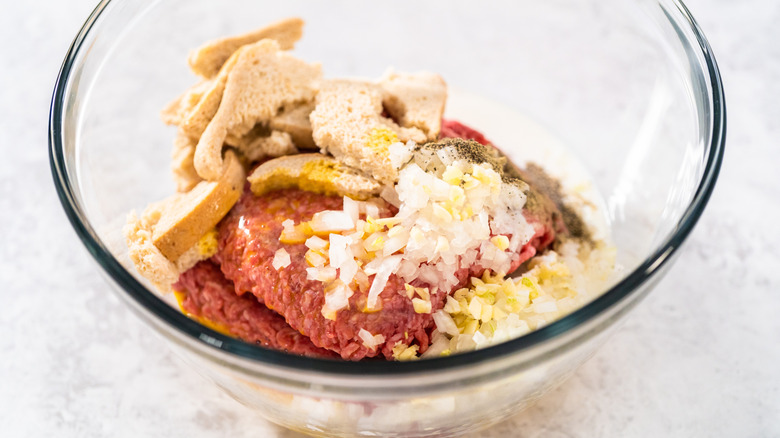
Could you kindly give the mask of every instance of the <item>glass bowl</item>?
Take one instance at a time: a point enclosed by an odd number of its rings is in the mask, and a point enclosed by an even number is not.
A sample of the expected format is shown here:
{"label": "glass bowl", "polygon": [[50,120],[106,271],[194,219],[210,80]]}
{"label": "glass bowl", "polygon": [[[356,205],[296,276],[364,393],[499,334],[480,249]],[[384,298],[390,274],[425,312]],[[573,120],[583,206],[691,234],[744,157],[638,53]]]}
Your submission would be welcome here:
{"label": "glass bowl", "polygon": [[[394,2],[302,1],[113,0],[101,2],[75,38],[56,82],[50,114],[50,156],[55,185],[70,221],[117,294],[187,362],[237,400],[262,412],[268,419],[286,427],[323,436],[410,436],[451,435],[480,429],[515,414],[566,379],[599,347],[616,324],[649,292],[671,265],[677,250],[698,220],[715,184],[724,149],[725,111],[722,87],[716,63],[704,37],[682,2],[671,0],[565,0],[553,2],[399,1]],[[197,80],[186,67],[187,51],[210,39],[246,31],[287,16],[302,16],[308,23],[295,54],[306,60],[323,62],[326,77],[379,76],[390,64],[402,71],[431,70],[444,76],[451,88],[471,97],[467,119],[510,155],[525,142],[544,137],[559,144],[588,171],[603,200],[620,270],[607,291],[580,309],[526,336],[489,348],[449,357],[408,362],[342,362],[293,356],[231,339],[183,316],[169,297],[160,296],[138,275],[129,260],[121,232],[127,213],[175,191],[167,169],[174,131],[160,122],[157,114],[166,103]]]}

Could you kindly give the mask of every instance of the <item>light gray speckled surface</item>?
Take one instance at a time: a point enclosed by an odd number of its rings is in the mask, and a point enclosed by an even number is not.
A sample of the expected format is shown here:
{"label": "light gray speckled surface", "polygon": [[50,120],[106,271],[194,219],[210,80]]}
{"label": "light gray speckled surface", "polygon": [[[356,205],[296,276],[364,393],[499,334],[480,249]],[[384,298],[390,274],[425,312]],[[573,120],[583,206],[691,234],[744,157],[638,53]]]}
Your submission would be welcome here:
{"label": "light gray speckled surface", "polygon": [[[776,167],[780,164],[780,27],[780,4],[767,0],[691,0],[689,5],[710,39],[724,75],[729,115],[727,155],[716,192],[698,226],[682,250],[678,264],[620,330],[571,380],[526,412],[480,435],[485,437],[656,436],[779,436],[780,432],[780,176]],[[70,437],[133,436],[174,437],[291,437],[299,435],[272,426],[215,389],[172,355],[161,340],[131,315],[107,289],[95,265],[70,228],[52,187],[46,152],[46,120],[50,93],[61,60],[93,1],[5,2],[0,17],[0,144],[4,156],[0,163],[0,276],[3,286],[0,292],[0,435],[8,437],[45,436]]]}

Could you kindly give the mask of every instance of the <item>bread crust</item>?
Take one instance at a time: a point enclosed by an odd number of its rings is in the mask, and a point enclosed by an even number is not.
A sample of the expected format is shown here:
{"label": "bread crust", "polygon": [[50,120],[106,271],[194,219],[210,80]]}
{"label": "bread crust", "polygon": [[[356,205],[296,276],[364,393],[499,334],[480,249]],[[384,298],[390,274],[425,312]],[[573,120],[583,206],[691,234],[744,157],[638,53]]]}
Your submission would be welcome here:
{"label": "bread crust", "polygon": [[378,82],[384,91],[384,107],[401,126],[408,128],[417,128],[424,132],[428,141],[435,141],[438,137],[441,127],[441,122],[447,98],[447,89],[445,81],[440,75],[428,72],[410,73],[403,73],[389,70]]}
{"label": "bread crust", "polygon": [[235,52],[222,67],[218,75],[212,80],[207,82],[208,86],[204,86],[204,90],[200,95],[200,99],[193,107],[183,114],[178,125],[187,135],[195,139],[199,139],[217,112],[221,103],[229,75],[238,59],[238,52]]}
{"label": "bread crust", "polygon": [[314,140],[323,153],[329,153],[348,166],[360,169],[382,183],[392,183],[397,180],[397,172],[390,162],[387,145],[369,145],[370,136],[377,130],[388,130],[395,134],[400,141],[414,140],[419,143],[425,142],[427,136],[418,128],[403,128],[388,118],[382,116],[384,92],[380,86],[372,82],[342,79],[324,81],[316,99],[316,106],[310,117]]}
{"label": "bread crust", "polygon": [[188,62],[193,72],[205,78],[210,79],[217,75],[223,65],[233,53],[243,46],[254,43],[264,39],[271,39],[276,40],[282,50],[291,50],[302,35],[304,20],[294,17],[278,21],[260,29],[240,35],[222,38],[209,42],[190,53]]}
{"label": "bread crust", "polygon": [[199,252],[197,246],[198,241],[216,225],[228,212],[240,197],[245,179],[245,170],[235,153],[229,150],[226,154],[224,173],[218,181],[201,181],[191,190],[185,193],[180,193],[162,201],[150,204],[140,217],[132,211],[124,230],[125,237],[128,245],[130,258],[138,271],[158,288],[164,291],[170,290],[170,285],[177,280],[179,274],[207,256]]}
{"label": "bread crust", "polygon": [[271,191],[295,187],[304,190],[329,195],[348,196],[354,199],[365,200],[380,194],[383,187],[380,183],[356,170],[344,165],[332,157],[317,153],[308,153],[281,157],[270,160],[257,167],[248,177],[252,192],[257,196],[261,196]]}
{"label": "bread crust", "polygon": [[204,80],[193,86],[184,93],[171,102],[161,111],[160,115],[163,122],[169,125],[178,125],[182,124],[189,113],[196,107],[203,97],[203,95],[211,88],[213,80]]}
{"label": "bread crust", "polygon": [[180,129],[178,129],[171,155],[171,166],[172,176],[175,184],[177,192],[182,193],[188,192],[199,183],[203,180],[197,173],[194,167],[194,155],[197,142],[187,135]]}
{"label": "bread crust", "polygon": [[250,132],[241,137],[236,137],[228,136],[224,142],[229,145],[236,148],[249,163],[260,161],[269,157],[273,158],[288,155],[296,154],[299,152],[294,144],[290,134],[282,131],[270,130],[262,125],[256,125]]}
{"label": "bread crust", "polygon": [[222,174],[217,181],[201,181],[189,192],[177,195],[169,199],[158,222],[154,225],[153,236],[153,242],[169,260],[176,260],[197,242],[205,233],[216,225],[227,213],[237,201],[241,195],[245,176],[245,171],[237,156],[231,151],[227,151]]}
{"label": "bread crust", "polygon": [[199,175],[207,180],[214,180],[219,177],[222,166],[222,147],[228,135],[239,137],[245,135],[258,123],[266,124],[285,105],[312,100],[318,87],[321,76],[321,68],[319,64],[309,64],[280,51],[278,43],[273,40],[265,39],[253,44],[247,45],[235,52],[236,60],[227,77],[226,83],[219,107],[200,138],[195,153],[194,164]]}
{"label": "bread crust", "polygon": [[312,129],[309,117],[314,108],[314,102],[305,102],[284,109],[281,113],[270,120],[269,127],[272,129],[282,131],[289,133],[293,142],[298,149],[309,150],[316,150],[317,146],[313,140]]}

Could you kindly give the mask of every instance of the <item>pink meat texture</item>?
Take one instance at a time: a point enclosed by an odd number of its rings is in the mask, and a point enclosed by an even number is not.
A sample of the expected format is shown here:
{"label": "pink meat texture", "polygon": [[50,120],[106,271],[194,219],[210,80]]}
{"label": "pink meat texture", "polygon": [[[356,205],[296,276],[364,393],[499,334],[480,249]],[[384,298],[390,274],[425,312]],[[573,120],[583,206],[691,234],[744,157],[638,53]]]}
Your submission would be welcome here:
{"label": "pink meat texture", "polygon": [[268,348],[279,350],[294,354],[313,357],[336,358],[336,354],[328,350],[316,347],[309,339],[290,327],[281,316],[259,303],[251,296],[237,296],[232,282],[226,279],[216,264],[208,260],[201,262],[181,275],[174,288],[184,295],[182,306],[185,312],[191,315],[209,320],[227,328],[231,334],[249,342],[253,342]]}
{"label": "pink meat texture", "polygon": [[[335,320],[325,318],[321,312],[325,298],[325,287],[321,281],[307,280],[305,254],[308,249],[304,244],[284,244],[279,241],[284,221],[291,220],[297,223],[310,220],[315,213],[326,210],[340,210],[344,206],[342,198],[293,189],[275,191],[257,197],[247,188],[238,203],[218,226],[219,244],[217,253],[210,261],[202,262],[182,275],[174,288],[187,293],[183,305],[185,312],[222,324],[234,335],[247,341],[296,354],[318,357],[340,357],[347,360],[358,360],[373,357],[392,359],[394,346],[399,342],[404,345],[418,345],[420,354],[429,346],[431,333],[435,327],[432,314],[444,306],[448,294],[466,285],[469,276],[482,276],[482,268],[460,269],[456,274],[459,284],[450,291],[442,291],[431,295],[432,313],[416,313],[405,291],[403,280],[393,275],[379,296],[380,311],[365,311],[367,292],[356,291],[349,300],[349,306],[338,311]],[[511,271],[551,244],[558,235],[568,233],[558,208],[548,197],[532,189],[524,214],[526,221],[534,227],[535,233],[531,240],[521,247],[512,265]],[[475,140],[484,145],[491,144],[482,134],[458,122],[443,120],[441,138],[455,137]],[[384,335],[385,342],[374,349],[365,346],[358,335],[361,328],[375,335]],[[275,253],[283,247],[290,256],[291,264],[278,270],[271,266]],[[393,216],[395,209],[387,203],[380,206],[381,217]],[[413,285],[419,287],[435,286],[416,281]]]}

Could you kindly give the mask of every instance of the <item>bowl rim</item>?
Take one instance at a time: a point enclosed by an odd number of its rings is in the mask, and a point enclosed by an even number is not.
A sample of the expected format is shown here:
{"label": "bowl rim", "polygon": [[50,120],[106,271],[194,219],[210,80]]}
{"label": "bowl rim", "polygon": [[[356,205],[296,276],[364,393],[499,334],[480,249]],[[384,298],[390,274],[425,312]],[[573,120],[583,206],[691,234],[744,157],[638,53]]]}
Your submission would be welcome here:
{"label": "bowl rim", "polygon": [[78,202],[68,176],[62,134],[68,81],[83,43],[100,16],[113,0],[102,0],[95,8],[77,34],[69,48],[56,79],[49,112],[49,156],[51,171],[58,196],[68,218],[79,238],[103,270],[135,302],[170,327],[191,340],[222,353],[293,371],[318,372],[333,375],[406,375],[424,372],[451,370],[524,352],[584,325],[637,291],[669,262],[690,233],[700,217],[713,191],[721,166],[725,149],[726,119],[725,99],[721,77],[712,50],[701,29],[681,0],[671,0],[694,35],[706,63],[709,85],[712,91],[712,127],[709,151],[701,179],[692,199],[680,219],[676,228],[657,249],[626,277],[586,305],[550,324],[518,338],[497,345],[444,358],[433,358],[416,361],[365,361],[355,362],[304,357],[261,347],[222,334],[199,324],[165,302],[135,279],[113,256],[97,237]]}

